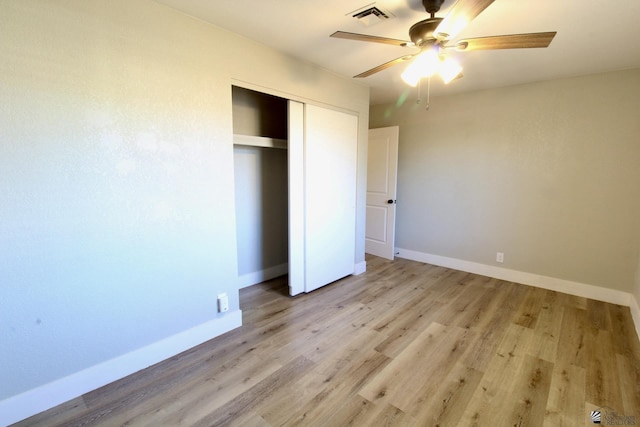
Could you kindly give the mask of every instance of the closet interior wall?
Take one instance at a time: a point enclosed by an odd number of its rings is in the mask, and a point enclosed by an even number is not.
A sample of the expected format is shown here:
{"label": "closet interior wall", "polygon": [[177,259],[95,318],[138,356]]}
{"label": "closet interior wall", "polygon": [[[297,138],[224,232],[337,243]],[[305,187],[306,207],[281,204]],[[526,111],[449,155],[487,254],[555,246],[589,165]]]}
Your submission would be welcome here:
{"label": "closet interior wall", "polygon": [[[233,110],[233,128],[235,139],[241,143],[234,143],[234,166],[238,271],[239,288],[243,288],[288,273],[288,182],[287,149],[284,143],[287,139],[287,100],[282,98],[238,87],[232,86]],[[279,148],[259,146],[261,144],[270,145],[273,140],[280,141]],[[254,137],[247,142],[246,136]]]}

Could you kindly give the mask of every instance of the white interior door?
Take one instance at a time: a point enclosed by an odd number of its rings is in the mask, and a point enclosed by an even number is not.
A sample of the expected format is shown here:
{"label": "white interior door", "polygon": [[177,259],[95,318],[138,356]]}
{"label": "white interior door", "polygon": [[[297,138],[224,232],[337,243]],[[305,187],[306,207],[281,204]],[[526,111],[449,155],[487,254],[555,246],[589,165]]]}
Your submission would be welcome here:
{"label": "white interior door", "polygon": [[312,105],[305,105],[304,172],[305,224],[304,246],[305,268],[305,293],[354,273],[355,253],[356,185],[358,118],[349,114]]}
{"label": "white interior door", "polygon": [[369,130],[369,135],[367,168],[367,191],[366,214],[365,252],[374,255],[393,260],[394,258],[397,168],[398,154],[399,126],[389,127]]}

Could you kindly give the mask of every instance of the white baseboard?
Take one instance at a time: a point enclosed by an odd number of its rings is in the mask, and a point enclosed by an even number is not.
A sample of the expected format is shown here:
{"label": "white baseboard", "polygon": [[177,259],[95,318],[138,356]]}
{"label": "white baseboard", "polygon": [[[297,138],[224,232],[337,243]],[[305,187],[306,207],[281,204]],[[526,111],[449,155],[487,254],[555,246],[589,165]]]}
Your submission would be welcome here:
{"label": "white baseboard", "polygon": [[51,408],[148,367],[225,333],[242,325],[242,310],[235,310],[215,319],[131,352],[83,370],[68,376],[4,400],[0,402],[0,426],[9,425]]}
{"label": "white baseboard", "polygon": [[356,263],[354,267],[354,275],[358,275],[362,274],[366,272],[366,261],[361,261],[363,262]]}
{"label": "white baseboard", "polygon": [[629,307],[633,318],[636,330],[640,340],[640,309],[634,296],[630,293],[602,287],[519,271],[452,258],[404,249],[397,248],[398,257],[449,268],[518,283],[592,299]]}
{"label": "white baseboard", "polygon": [[280,276],[288,274],[288,263],[285,263],[278,265],[261,270],[256,272],[248,273],[238,277],[238,285],[239,289],[251,286]]}

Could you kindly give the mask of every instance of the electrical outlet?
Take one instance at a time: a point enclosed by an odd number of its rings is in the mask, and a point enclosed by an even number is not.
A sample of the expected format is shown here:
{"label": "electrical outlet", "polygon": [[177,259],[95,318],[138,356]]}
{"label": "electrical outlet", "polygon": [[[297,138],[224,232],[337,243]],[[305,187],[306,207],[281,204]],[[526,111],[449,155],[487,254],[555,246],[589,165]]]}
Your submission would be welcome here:
{"label": "electrical outlet", "polygon": [[503,263],[504,261],[504,253],[500,252],[497,252],[496,257],[496,261],[500,263]]}
{"label": "electrical outlet", "polygon": [[222,293],[217,295],[217,304],[218,312],[221,313],[227,312],[229,309],[229,304],[228,297],[226,293]]}

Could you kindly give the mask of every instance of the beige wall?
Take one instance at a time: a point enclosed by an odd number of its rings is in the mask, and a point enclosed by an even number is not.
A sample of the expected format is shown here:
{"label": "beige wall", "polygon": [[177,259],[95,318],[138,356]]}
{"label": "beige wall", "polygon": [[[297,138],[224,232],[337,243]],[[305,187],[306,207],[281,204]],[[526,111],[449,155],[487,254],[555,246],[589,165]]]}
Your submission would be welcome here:
{"label": "beige wall", "polygon": [[[640,69],[565,79],[431,99],[429,111],[411,101],[400,107],[389,105],[371,107],[370,128],[400,125],[397,234],[396,247],[629,292],[634,291],[640,248]],[[505,253],[505,264],[495,263],[497,251]]]}
{"label": "beige wall", "polygon": [[[6,399],[182,333],[206,325],[206,332],[226,328],[228,316],[216,314],[216,294],[228,292],[231,312],[238,312],[232,131],[231,83],[241,82],[305,102],[334,106],[357,113],[360,119],[357,262],[364,260],[364,208],[366,165],[366,139],[369,97],[368,88],[147,0],[22,0],[0,2],[0,311],[0,408],[10,408]],[[119,366],[130,361],[120,358]]]}

